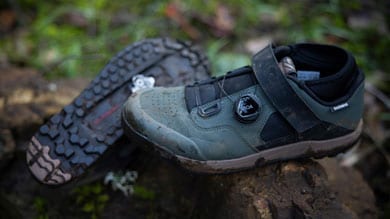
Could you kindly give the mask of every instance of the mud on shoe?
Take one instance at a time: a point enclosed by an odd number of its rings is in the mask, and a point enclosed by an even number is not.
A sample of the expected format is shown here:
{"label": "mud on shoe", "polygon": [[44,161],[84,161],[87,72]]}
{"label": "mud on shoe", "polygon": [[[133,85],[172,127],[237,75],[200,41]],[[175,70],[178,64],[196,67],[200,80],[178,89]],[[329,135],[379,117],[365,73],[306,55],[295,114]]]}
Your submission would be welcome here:
{"label": "mud on shoe", "polygon": [[26,153],[28,166],[32,174],[42,183],[53,185],[61,185],[81,175],[123,135],[120,118],[120,109],[131,93],[142,88],[154,86],[152,84],[177,86],[186,83],[192,83],[197,80],[201,80],[209,78],[208,64],[205,56],[196,48],[188,43],[167,39],[156,38],[140,41],[129,46],[115,56],[103,69],[82,93],[71,103],[64,107],[62,111],[52,117],[47,123],[40,127],[38,131],[32,138]]}
{"label": "mud on shoe", "polygon": [[197,172],[223,173],[241,170],[273,162],[306,157],[313,157],[317,158],[334,155],[349,148],[358,141],[362,128],[364,76],[357,66],[353,56],[343,49],[335,46],[304,43],[278,47],[268,46],[253,56],[252,65],[234,70],[221,77],[204,81],[193,85],[170,88],[158,88],[144,89],[131,96],[125,104],[122,115],[126,134],[140,136],[165,157],[174,160],[184,167]]}

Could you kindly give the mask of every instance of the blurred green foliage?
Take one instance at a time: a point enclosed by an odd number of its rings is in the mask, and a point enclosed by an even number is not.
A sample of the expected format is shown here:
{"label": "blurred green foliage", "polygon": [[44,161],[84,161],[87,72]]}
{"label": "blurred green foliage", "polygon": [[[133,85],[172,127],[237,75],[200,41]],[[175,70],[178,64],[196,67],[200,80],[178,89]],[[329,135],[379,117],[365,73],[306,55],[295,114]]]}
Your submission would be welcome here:
{"label": "blurred green foliage", "polygon": [[109,200],[109,196],[104,192],[104,188],[102,184],[98,183],[92,183],[94,184],[89,184],[75,188],[73,192],[74,196],[76,200],[76,204],[80,207],[82,211],[90,215],[90,218],[93,219],[99,218],[99,216],[102,212],[103,211],[106,204]]}
{"label": "blurred green foliage", "polygon": [[[18,29],[12,33],[2,36],[0,44],[0,56],[6,56],[10,62],[34,67],[47,74],[49,78],[62,76],[71,77],[78,75],[91,77],[98,73],[111,56],[128,44],[147,37],[168,36],[184,39],[194,38],[180,24],[169,16],[169,8],[173,5],[178,6],[183,20],[188,21],[189,25],[202,34],[196,40],[206,48],[215,74],[222,74],[233,67],[249,64],[249,55],[243,51],[243,45],[249,38],[260,37],[271,34],[273,40],[278,44],[292,43],[306,41],[338,44],[352,51],[367,74],[377,69],[388,72],[390,68],[387,53],[390,43],[388,33],[381,32],[375,24],[360,28],[354,28],[349,25],[348,19],[351,14],[364,13],[366,0],[343,1],[339,0],[317,1],[302,0],[298,1],[266,0],[209,0],[168,1],[144,0],[120,1],[98,0],[94,1],[82,0],[57,0],[53,1],[35,0],[18,0],[0,4],[0,6],[16,9]],[[223,35],[213,34],[213,20],[222,4],[227,9],[234,23],[231,31]],[[387,21],[389,15],[384,12],[385,1],[378,1],[374,10],[384,13]]]}
{"label": "blurred green foliage", "polygon": [[134,188],[134,193],[133,193],[135,197],[138,197],[142,199],[147,200],[153,201],[155,199],[155,195],[154,191],[148,189],[144,187],[139,185],[135,185]]}
{"label": "blurred green foliage", "polygon": [[47,206],[47,202],[44,198],[40,197],[35,197],[33,201],[33,206],[37,214],[36,219],[48,219],[49,217],[47,213],[48,211]]}

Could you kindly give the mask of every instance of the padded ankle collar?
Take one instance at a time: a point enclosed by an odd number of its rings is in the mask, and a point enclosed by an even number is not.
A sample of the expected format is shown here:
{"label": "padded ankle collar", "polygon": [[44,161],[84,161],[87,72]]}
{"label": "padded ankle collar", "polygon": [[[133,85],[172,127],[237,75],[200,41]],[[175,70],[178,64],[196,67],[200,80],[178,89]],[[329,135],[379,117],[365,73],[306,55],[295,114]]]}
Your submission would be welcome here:
{"label": "padded ankle collar", "polygon": [[287,79],[280,70],[277,63],[272,46],[270,45],[265,48],[253,56],[252,61],[252,67],[258,82],[266,95],[272,104],[298,133],[302,133],[321,123],[321,122],[315,115],[306,105],[295,92],[288,82]]}

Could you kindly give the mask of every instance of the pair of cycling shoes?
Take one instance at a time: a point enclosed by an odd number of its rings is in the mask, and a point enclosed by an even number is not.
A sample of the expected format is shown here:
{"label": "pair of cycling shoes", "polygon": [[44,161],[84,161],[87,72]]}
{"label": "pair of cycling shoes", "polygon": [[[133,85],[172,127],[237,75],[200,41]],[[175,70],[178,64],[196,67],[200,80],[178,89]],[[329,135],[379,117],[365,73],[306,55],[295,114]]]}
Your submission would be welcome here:
{"label": "pair of cycling shoes", "polygon": [[145,140],[145,144],[138,145],[151,148],[167,158],[192,171],[206,173],[227,173],[246,169],[274,162],[300,158],[331,156],[348,149],[358,141],[362,128],[364,76],[357,66],[354,57],[348,52],[336,46],[304,43],[277,47],[270,45],[263,49],[253,56],[251,66],[241,67],[217,78],[209,78],[208,62],[205,56],[196,48],[188,43],[167,39],[146,39],[131,45],[116,55],[82,93],[70,104],[44,124],[33,137],[27,150],[27,163],[33,175],[42,183],[52,185],[61,185],[83,175],[107,150],[116,150],[112,146],[124,133],[131,139]]}

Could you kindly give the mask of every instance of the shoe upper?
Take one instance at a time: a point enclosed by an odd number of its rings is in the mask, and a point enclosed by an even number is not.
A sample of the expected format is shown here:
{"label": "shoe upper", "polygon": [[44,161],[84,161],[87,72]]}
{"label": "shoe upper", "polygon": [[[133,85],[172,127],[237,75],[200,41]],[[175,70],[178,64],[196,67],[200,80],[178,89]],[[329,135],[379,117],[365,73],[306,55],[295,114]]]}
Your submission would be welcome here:
{"label": "shoe upper", "polygon": [[132,95],[124,106],[124,120],[133,130],[155,144],[175,154],[198,160],[214,160],[231,159],[249,155],[267,149],[300,141],[329,139],[348,134],[356,128],[362,116],[363,106],[364,76],[357,66],[353,57],[349,52],[334,46],[314,44],[293,44],[295,45],[276,47],[268,46],[252,57],[252,67],[247,66],[232,71],[223,76],[184,87],[168,88],[159,87],[140,91]]}

